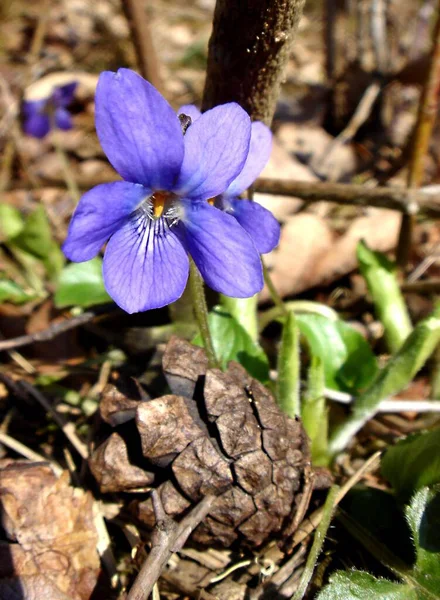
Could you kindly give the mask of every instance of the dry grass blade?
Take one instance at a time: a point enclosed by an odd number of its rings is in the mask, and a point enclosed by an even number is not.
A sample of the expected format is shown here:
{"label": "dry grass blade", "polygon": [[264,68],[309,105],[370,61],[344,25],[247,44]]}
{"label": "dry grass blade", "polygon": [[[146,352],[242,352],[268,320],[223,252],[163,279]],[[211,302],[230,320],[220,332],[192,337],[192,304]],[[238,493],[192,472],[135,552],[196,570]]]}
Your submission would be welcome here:
{"label": "dry grass blade", "polygon": [[[335,499],[335,506],[340,503],[349,490],[361,480],[365,475],[378,467],[380,463],[381,452],[379,450],[367,460],[339,490]],[[289,545],[290,551],[308,537],[320,523],[323,515],[323,508],[321,507],[313,512],[312,514],[305,519],[298,529]]]}

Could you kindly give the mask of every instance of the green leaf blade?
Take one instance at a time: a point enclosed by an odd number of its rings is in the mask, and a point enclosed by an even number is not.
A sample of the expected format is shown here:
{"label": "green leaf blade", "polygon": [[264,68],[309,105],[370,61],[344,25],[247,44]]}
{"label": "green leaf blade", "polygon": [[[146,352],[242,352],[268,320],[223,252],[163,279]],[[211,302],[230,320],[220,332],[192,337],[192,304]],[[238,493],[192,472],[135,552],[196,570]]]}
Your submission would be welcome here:
{"label": "green leaf blade", "polygon": [[382,475],[390,482],[401,501],[405,502],[418,490],[425,486],[440,483],[440,428],[427,432],[417,433],[398,441],[396,445],[388,449],[381,462]]}
{"label": "green leaf blade", "polygon": [[371,251],[362,240],[357,246],[357,254],[361,273],[365,279],[378,316],[384,327],[384,336],[390,351],[394,353],[398,351],[412,330],[412,326],[408,311],[396,277],[394,265],[382,253]]}
{"label": "green leaf blade", "polygon": [[[217,306],[208,314],[208,321],[215,352],[222,368],[226,368],[229,361],[233,360],[243,365],[249,373],[249,374],[265,384],[269,381],[269,364],[268,359],[262,348],[254,341],[243,327],[227,312],[221,307]],[[203,346],[201,336],[198,335],[192,340],[195,345]]]}
{"label": "green leaf blade", "polygon": [[374,379],[378,371],[377,360],[368,344],[361,334],[349,325],[341,321],[332,320],[324,316],[316,314],[296,314],[296,321],[301,332],[307,341],[312,355],[321,358],[324,370],[326,387],[350,393],[355,393],[367,387]]}
{"label": "green leaf blade", "polygon": [[330,576],[330,582],[317,596],[317,600],[418,600],[417,593],[406,585],[395,582],[382,578],[377,578],[367,572],[359,571],[339,571]]}
{"label": "green leaf blade", "polygon": [[55,305],[59,308],[74,305],[84,307],[111,302],[111,298],[107,293],[105,289],[102,274],[102,259],[97,257],[89,261],[82,263],[72,263],[66,266],[61,273],[57,290],[54,299]]}
{"label": "green leaf blade", "polygon": [[278,404],[282,410],[292,418],[300,414],[300,363],[299,332],[293,312],[289,312],[284,323],[281,344],[278,359],[278,374],[276,396]]}

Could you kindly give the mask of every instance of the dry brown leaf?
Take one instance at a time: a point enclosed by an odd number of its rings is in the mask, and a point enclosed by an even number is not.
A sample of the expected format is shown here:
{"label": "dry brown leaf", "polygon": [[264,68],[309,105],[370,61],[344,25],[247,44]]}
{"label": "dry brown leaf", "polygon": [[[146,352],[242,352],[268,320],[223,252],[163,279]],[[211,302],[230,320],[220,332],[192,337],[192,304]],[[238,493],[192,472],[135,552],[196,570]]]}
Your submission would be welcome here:
{"label": "dry brown leaf", "polygon": [[[272,148],[272,152],[268,163],[261,174],[262,177],[281,179],[289,179],[312,182],[317,180],[308,167],[300,163],[296,158],[292,157],[278,141],[274,139]],[[296,212],[303,202],[301,199],[273,195],[256,193],[254,196],[255,201],[271,211],[278,220],[283,221],[290,215]]]}
{"label": "dry brown leaf", "polygon": [[[282,297],[297,294],[319,285],[326,285],[353,271],[357,267],[356,248],[359,241],[363,239],[372,250],[386,252],[396,247],[400,219],[400,215],[394,211],[379,209],[370,209],[368,216],[356,218],[343,235],[335,241],[335,235],[325,221],[317,216],[305,213],[291,217],[282,229],[279,247],[267,257],[267,263],[275,286]],[[266,287],[260,297],[264,301],[270,297]]]}
{"label": "dry brown leaf", "polygon": [[94,525],[92,510],[94,500],[90,494],[69,485],[67,472],[57,479],[50,466],[44,463],[25,463],[21,461],[9,461],[0,471],[0,496],[3,528],[10,543],[4,542],[0,548],[4,560],[0,560],[0,586],[11,591],[11,600],[16,590],[23,586],[21,600],[40,600],[48,598],[55,600],[88,600],[96,584],[100,567],[97,545],[98,538]]}

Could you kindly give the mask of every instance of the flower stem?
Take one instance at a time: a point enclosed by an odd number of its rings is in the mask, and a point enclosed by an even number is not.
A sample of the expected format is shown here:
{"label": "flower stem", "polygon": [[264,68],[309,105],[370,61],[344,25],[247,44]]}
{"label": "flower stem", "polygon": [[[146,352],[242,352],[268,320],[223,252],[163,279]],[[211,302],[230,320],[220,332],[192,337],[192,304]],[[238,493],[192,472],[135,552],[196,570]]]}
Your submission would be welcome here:
{"label": "flower stem", "polygon": [[268,289],[272,300],[274,304],[280,311],[281,315],[288,316],[289,312],[286,308],[282,299],[275,287],[270,275],[269,271],[262,256],[262,260],[263,272],[264,280]]}
{"label": "flower stem", "polygon": [[191,257],[190,260],[190,271],[189,282],[193,303],[194,314],[198,325],[208,359],[209,368],[219,368],[219,364],[215,352],[208,324],[208,312],[204,290],[203,281],[197,268]]}

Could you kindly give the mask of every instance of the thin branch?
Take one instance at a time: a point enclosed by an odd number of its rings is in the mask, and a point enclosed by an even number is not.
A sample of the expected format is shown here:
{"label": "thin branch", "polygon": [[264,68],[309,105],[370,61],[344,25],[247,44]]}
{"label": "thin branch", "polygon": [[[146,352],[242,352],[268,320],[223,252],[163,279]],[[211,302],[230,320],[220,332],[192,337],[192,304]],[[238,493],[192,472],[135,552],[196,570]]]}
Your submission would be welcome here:
{"label": "thin branch", "polygon": [[32,343],[52,340],[59,335],[65,332],[88,323],[100,314],[107,311],[110,306],[106,305],[99,307],[58,323],[51,325],[46,329],[35,333],[4,340],[0,340],[0,352],[32,344]]}
{"label": "thin branch", "polygon": [[[366,89],[355,111],[348,124],[338,136],[334,138],[322,154],[318,154],[316,159],[312,160],[311,167],[313,171],[322,177],[327,176],[325,165],[331,164],[333,155],[343,146],[352,140],[362,125],[366,122],[370,115],[374,105],[381,91],[381,85],[378,80],[373,80]],[[328,179],[332,179],[332,173],[329,173]]]}
{"label": "thin branch", "polygon": [[372,45],[374,54],[377,71],[383,76],[388,70],[389,54],[387,43],[386,28],[386,5],[385,0],[373,0],[371,6],[371,16],[370,25]]}
{"label": "thin branch", "polygon": [[58,463],[43,456],[37,453],[20,442],[14,438],[0,431],[0,443],[9,448],[15,452],[28,459],[32,461],[41,462],[49,462],[53,470],[56,475],[61,475],[63,471],[62,467]]}
{"label": "thin branch", "polygon": [[[418,188],[422,183],[424,172],[424,161],[429,148],[429,144],[436,119],[440,84],[440,0],[437,4],[438,14],[433,34],[433,43],[428,74],[423,89],[421,98],[413,143],[411,160],[409,166],[407,184],[409,188]],[[411,215],[403,215],[396,257],[400,269],[405,269],[408,261],[412,241],[415,218]]]}
{"label": "thin branch", "polygon": [[[376,469],[380,464],[380,460],[382,452],[378,451],[367,460],[347,481],[338,491],[335,501],[335,506],[340,503],[351,488],[355,485],[369,473]],[[308,537],[320,523],[323,515],[323,508],[322,506],[307,517],[299,527],[293,537],[291,544],[289,544],[289,552]]]}
{"label": "thin branch", "polygon": [[152,540],[152,548],[137,577],[128,595],[127,600],[146,600],[151,592],[172,554],[180,550],[193,530],[199,525],[208,514],[215,499],[212,495],[205,496],[195,508],[178,524],[166,515],[158,492],[154,489],[152,497],[156,521],[155,535]]}
{"label": "thin branch", "polygon": [[428,293],[440,293],[440,278],[432,278],[420,281],[411,281],[403,282],[400,287],[403,292]]}
{"label": "thin branch", "polygon": [[138,64],[142,76],[150,82],[158,91],[163,92],[163,84],[159,70],[159,65],[151,34],[148,17],[145,10],[145,3],[140,0],[122,0],[122,6],[129,25],[136,52]]}
{"label": "thin branch", "polygon": [[395,210],[408,214],[422,214],[435,218],[440,218],[440,195],[429,194],[419,190],[409,190],[404,188],[384,187],[369,188],[363,185],[351,184],[311,182],[288,180],[259,178],[255,184],[255,192],[288,196],[299,198],[311,202],[327,201],[342,204],[362,206],[366,207],[370,206]]}
{"label": "thin branch", "polygon": [[21,380],[18,385],[26,392],[39,402],[39,403],[52,417],[63,432],[65,436],[82,458],[86,460],[88,457],[88,451],[86,446],[79,438],[76,433],[72,424],[70,423],[66,423],[63,418],[59,415],[44,395],[40,392],[32,385],[25,380]]}
{"label": "thin branch", "polygon": [[339,489],[339,486],[333,486],[329,491],[323,508],[321,520],[317,528],[314,538],[313,543],[307,558],[306,564],[297,589],[292,600],[302,600],[304,597],[311,579],[318,559],[323,547],[327,534],[336,506],[337,497]]}

